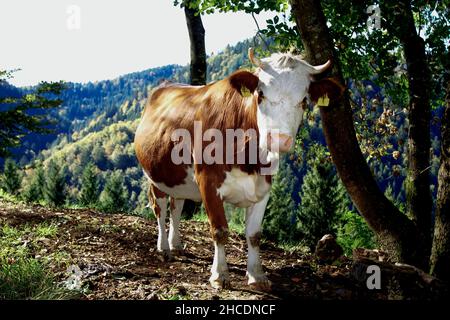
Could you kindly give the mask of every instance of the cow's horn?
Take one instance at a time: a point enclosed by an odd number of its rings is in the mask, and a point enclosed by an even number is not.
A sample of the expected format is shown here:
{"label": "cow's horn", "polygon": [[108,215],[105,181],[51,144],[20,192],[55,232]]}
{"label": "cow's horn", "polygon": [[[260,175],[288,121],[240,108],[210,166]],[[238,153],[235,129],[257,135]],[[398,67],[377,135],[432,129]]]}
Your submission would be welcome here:
{"label": "cow's horn", "polygon": [[308,65],[310,69],[310,74],[319,74],[323,72],[328,69],[331,65],[331,60],[329,60],[324,64],[316,66]]}
{"label": "cow's horn", "polygon": [[254,54],[254,50],[253,48],[249,48],[248,51],[248,55],[250,60],[252,64],[261,68],[262,68],[262,63],[260,59],[256,58]]}

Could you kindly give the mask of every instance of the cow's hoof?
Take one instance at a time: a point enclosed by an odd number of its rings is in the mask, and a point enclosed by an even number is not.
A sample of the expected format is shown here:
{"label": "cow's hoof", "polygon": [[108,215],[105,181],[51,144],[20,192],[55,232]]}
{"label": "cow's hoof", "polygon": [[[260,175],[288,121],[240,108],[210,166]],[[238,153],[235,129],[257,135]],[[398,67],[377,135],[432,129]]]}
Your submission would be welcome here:
{"label": "cow's hoof", "polygon": [[173,261],[173,257],[170,250],[160,250],[162,251],[158,251],[158,258],[163,262],[168,262]]}
{"label": "cow's hoof", "polygon": [[252,281],[249,280],[248,284],[253,290],[265,292],[270,292],[272,288],[272,284],[270,280],[266,279],[268,278],[264,276],[265,277],[259,277],[256,279],[255,279]]}
{"label": "cow's hoof", "polygon": [[218,289],[231,289],[231,283],[228,277],[229,276],[221,275],[216,278],[210,278],[210,283],[213,288]]}

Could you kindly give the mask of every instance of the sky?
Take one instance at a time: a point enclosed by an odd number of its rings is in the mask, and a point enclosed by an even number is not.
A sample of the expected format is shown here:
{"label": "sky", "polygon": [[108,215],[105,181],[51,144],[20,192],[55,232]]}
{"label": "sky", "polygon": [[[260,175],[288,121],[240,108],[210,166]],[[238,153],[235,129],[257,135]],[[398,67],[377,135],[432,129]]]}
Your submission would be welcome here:
{"label": "sky", "polygon": [[[115,78],[121,75],[154,67],[170,64],[187,64],[189,60],[189,39],[183,9],[173,6],[173,0],[0,0],[0,24],[2,48],[0,52],[0,69],[7,70],[20,68],[10,83],[19,86],[35,85],[40,81],[57,81],[88,82]],[[232,13],[222,14],[204,15],[203,20],[206,32],[206,48],[208,54],[222,50],[228,44],[233,44],[255,35],[257,28],[251,16],[243,13]],[[269,12],[257,16],[260,26],[264,28],[266,19],[272,16]]]}

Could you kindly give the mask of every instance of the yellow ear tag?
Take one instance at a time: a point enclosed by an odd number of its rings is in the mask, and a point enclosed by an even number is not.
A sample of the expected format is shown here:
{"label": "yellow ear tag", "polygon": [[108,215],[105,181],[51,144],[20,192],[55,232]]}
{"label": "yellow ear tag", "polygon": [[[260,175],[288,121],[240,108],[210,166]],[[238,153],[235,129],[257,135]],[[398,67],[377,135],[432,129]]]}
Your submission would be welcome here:
{"label": "yellow ear tag", "polygon": [[250,91],[247,87],[243,86],[241,88],[241,95],[246,98],[250,97],[252,95]]}
{"label": "yellow ear tag", "polygon": [[325,96],[319,98],[317,103],[316,105],[320,107],[322,106],[324,107],[329,106],[330,99],[329,99],[327,94],[325,94]]}

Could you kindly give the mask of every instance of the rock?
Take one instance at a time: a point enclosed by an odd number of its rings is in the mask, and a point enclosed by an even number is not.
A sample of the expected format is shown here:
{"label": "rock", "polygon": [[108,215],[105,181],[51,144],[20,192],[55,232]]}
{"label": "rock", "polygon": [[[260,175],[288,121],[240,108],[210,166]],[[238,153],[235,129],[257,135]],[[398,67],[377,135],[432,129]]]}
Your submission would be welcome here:
{"label": "rock", "polygon": [[381,250],[376,249],[356,248],[355,248],[352,253],[354,261],[355,260],[368,259],[376,261],[385,262],[390,262],[389,258],[387,253]]}
{"label": "rock", "polygon": [[325,234],[318,242],[315,250],[315,254],[318,259],[326,263],[332,263],[339,258],[340,258],[343,253],[343,249],[341,247],[336,241],[333,235],[329,234]]}
{"label": "rock", "polygon": [[367,271],[370,266],[377,265],[380,269],[380,279],[381,284],[380,289],[368,289],[368,294],[380,294],[391,300],[433,300],[447,298],[449,297],[449,292],[445,285],[438,279],[411,265],[385,262],[366,258],[359,258],[353,261],[351,274],[363,287],[367,287],[367,279],[375,273]]}

